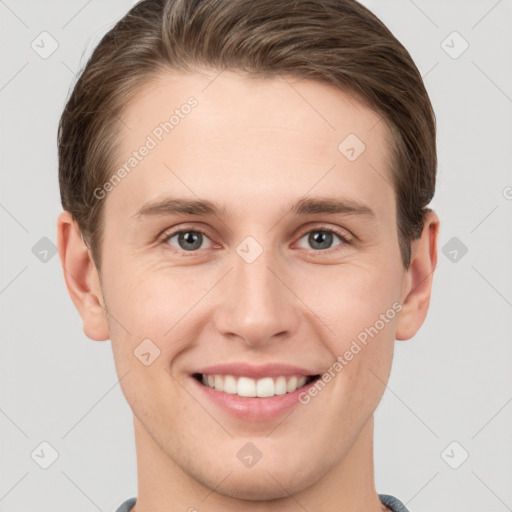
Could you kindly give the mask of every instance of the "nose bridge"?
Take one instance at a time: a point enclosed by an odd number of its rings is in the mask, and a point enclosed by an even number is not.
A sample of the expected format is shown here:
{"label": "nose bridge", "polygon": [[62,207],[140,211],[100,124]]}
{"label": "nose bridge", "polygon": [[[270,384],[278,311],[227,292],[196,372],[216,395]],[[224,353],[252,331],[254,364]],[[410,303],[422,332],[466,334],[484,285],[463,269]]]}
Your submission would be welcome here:
{"label": "nose bridge", "polygon": [[240,244],[233,255],[233,269],[230,273],[225,287],[222,291],[224,296],[221,300],[216,316],[217,328],[221,334],[239,337],[249,344],[256,344],[264,342],[277,335],[290,334],[297,324],[296,311],[297,305],[292,294],[282,282],[287,280],[283,276],[279,276],[281,265],[270,248],[265,248],[249,236],[245,241]]}

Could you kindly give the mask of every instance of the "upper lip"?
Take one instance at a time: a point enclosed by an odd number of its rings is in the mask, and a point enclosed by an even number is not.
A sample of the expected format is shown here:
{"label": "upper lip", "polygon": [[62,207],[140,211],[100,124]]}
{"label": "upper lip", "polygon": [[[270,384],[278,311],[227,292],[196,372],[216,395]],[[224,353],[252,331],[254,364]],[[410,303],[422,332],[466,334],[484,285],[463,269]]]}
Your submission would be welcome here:
{"label": "upper lip", "polygon": [[286,364],[269,364],[257,366],[244,362],[235,362],[227,364],[222,364],[214,365],[202,368],[194,372],[209,375],[221,375],[244,376],[256,379],[266,377],[289,376],[311,376],[318,375],[318,373],[312,372],[307,369]]}

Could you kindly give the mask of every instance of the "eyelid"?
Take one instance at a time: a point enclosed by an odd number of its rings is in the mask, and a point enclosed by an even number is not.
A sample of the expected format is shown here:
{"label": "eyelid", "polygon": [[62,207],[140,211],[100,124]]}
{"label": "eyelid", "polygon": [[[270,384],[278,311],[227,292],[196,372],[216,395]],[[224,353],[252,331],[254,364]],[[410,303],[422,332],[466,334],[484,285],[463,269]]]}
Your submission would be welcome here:
{"label": "eyelid", "polygon": [[[336,226],[329,226],[325,224],[319,223],[318,224],[308,225],[299,231],[299,234],[295,236],[297,237],[297,243],[304,235],[313,231],[322,231],[331,232],[337,235],[343,243],[339,245],[351,244],[355,242],[355,237],[346,229]],[[182,232],[191,231],[198,232],[207,237],[213,244],[219,246],[212,239],[205,230],[195,226],[189,226],[185,225],[175,229],[171,228],[166,230],[157,238],[160,243],[165,243],[170,238]],[[188,255],[200,252],[199,250],[193,251],[187,251],[175,248],[178,251]],[[328,251],[331,249],[336,250],[336,246],[325,250],[325,252]],[[324,252],[310,249],[315,252]]]}
{"label": "eyelid", "polygon": [[320,222],[319,224],[309,225],[301,231],[298,237],[300,239],[306,234],[312,231],[321,231],[332,232],[339,236],[342,241],[347,244],[355,242],[355,236],[347,230],[343,228],[336,226],[329,226]]}
{"label": "eyelid", "polygon": [[[175,229],[173,228],[166,229],[162,234],[157,237],[157,241],[161,243],[165,243],[168,239],[180,233],[190,231],[196,232],[200,233],[206,237],[214,244],[216,243],[212,239],[207,232],[208,231],[196,226],[186,226],[188,225],[182,226],[180,224],[180,227]],[[197,251],[182,251],[187,253],[192,252],[199,252]]]}

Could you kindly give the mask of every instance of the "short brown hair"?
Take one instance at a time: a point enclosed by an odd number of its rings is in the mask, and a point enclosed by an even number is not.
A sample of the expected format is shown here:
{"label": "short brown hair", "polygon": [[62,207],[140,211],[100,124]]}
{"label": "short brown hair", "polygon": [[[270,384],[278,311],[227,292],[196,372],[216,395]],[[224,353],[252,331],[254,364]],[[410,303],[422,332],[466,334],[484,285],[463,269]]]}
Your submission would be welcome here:
{"label": "short brown hair", "polygon": [[403,267],[410,266],[411,242],[421,236],[427,205],[434,195],[437,163],[435,115],[420,74],[408,52],[379,19],[365,7],[354,0],[143,0],[134,6],[102,39],[82,71],[64,108],[58,129],[59,180],[62,205],[75,219],[99,270],[103,227],[102,204],[93,191],[108,180],[115,170],[117,135],[123,109],[143,84],[173,70],[190,71],[201,68],[236,71],[259,77],[271,77],[283,74],[327,83],[349,94],[381,115],[391,134],[389,166],[397,202],[397,229]]}

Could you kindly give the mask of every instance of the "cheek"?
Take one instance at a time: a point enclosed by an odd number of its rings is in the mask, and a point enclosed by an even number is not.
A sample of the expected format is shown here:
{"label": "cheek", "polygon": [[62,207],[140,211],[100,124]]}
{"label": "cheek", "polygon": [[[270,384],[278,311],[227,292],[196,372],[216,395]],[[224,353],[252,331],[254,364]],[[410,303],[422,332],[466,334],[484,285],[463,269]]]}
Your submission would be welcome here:
{"label": "cheek", "polygon": [[362,408],[369,411],[379,402],[385,389],[383,382],[387,382],[391,366],[395,338],[396,310],[400,284],[397,268],[384,268],[378,264],[364,265],[342,265],[337,268],[324,280],[326,286],[320,287],[310,282],[310,293],[305,301],[330,329],[323,328],[323,336],[333,362],[331,368],[334,375],[335,388],[339,389],[340,397],[339,403],[353,411],[357,418],[356,412]]}
{"label": "cheek", "polygon": [[[187,349],[191,339],[195,339],[200,325],[195,319],[200,307],[201,300],[209,289],[203,284],[204,280],[198,279],[197,271],[181,269],[167,269],[120,265],[111,274],[106,286],[108,286],[108,296],[107,307],[113,312],[109,321],[114,358],[120,375],[129,370],[134,370],[139,381],[148,384],[153,379],[157,380],[167,376],[161,372],[170,370],[172,361],[182,352]],[[146,368],[141,359],[155,360]],[[143,369],[145,374],[138,375]]]}
{"label": "cheek", "polygon": [[105,280],[108,302],[117,319],[124,324],[133,336],[162,338],[179,320],[201,297],[201,286],[191,273],[176,269],[167,269],[154,266],[139,264],[127,258],[124,261],[120,259]]}
{"label": "cheek", "polygon": [[[400,295],[400,280],[396,268],[385,268],[377,264],[361,265],[352,264],[348,265],[333,266],[329,272],[322,272],[321,276],[317,273],[302,279],[299,295],[304,298],[304,302],[308,305],[329,329],[333,345],[337,352],[344,351],[353,339],[366,328],[375,324],[379,319],[381,314],[385,314],[389,310]],[[383,335],[388,335],[393,328],[394,323],[390,321],[381,329]]]}
{"label": "cheek", "polygon": [[[181,293],[177,293],[178,284],[175,279],[164,279],[161,272],[128,272],[126,267],[119,266],[109,282],[109,308],[115,311],[109,321],[113,354],[117,373],[120,380],[123,393],[139,419],[152,422],[151,417],[156,413],[152,404],[158,401],[156,397],[165,397],[170,404],[177,400],[176,388],[173,384],[170,362],[175,359],[186,346],[186,337],[180,335],[181,319],[186,312],[188,302]],[[189,287],[189,293],[194,294]]]}

